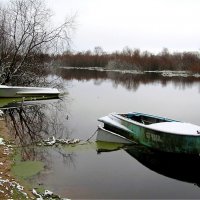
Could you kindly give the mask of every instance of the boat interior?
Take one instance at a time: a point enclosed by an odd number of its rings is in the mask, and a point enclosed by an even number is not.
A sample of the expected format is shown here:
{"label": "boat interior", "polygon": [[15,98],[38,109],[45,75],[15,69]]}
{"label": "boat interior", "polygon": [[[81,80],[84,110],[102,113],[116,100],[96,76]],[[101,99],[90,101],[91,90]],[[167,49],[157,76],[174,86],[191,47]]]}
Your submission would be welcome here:
{"label": "boat interior", "polygon": [[126,114],[119,114],[124,117],[132,120],[143,124],[146,125],[157,123],[166,122],[170,122],[175,121],[170,119],[159,117],[154,116],[140,113],[128,113]]}

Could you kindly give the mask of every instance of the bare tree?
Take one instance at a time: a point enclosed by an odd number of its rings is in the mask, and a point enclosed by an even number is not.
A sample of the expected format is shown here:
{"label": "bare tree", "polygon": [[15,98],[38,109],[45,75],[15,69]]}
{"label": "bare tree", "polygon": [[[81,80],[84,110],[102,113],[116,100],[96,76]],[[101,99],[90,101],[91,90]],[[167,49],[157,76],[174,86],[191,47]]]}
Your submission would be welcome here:
{"label": "bare tree", "polygon": [[94,47],[94,54],[99,56],[104,54],[103,48],[99,46],[95,46],[97,47]]}
{"label": "bare tree", "polygon": [[[52,14],[50,10],[46,8],[43,0],[11,0],[6,7],[0,7],[0,76],[0,80],[1,84],[5,84],[9,83],[14,80],[21,80],[22,78],[26,79],[25,84],[29,84],[34,81],[39,74],[43,73],[44,67],[44,56],[48,51],[56,50],[61,47],[61,45],[65,44],[69,45],[70,39],[70,33],[73,28],[74,18],[75,17],[67,18],[64,23],[56,27],[52,26],[51,22]],[[28,79],[24,78],[28,76]]]}

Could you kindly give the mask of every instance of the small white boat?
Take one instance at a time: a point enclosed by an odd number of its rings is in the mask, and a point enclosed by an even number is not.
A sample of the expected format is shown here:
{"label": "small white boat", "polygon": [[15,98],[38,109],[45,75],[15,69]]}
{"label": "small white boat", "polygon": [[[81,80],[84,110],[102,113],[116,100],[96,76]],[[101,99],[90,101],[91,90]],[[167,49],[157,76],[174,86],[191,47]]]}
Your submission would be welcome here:
{"label": "small white boat", "polygon": [[60,93],[56,88],[52,88],[34,87],[26,87],[12,86],[8,86],[0,85],[0,97],[3,98],[10,98],[27,97],[58,97]]}

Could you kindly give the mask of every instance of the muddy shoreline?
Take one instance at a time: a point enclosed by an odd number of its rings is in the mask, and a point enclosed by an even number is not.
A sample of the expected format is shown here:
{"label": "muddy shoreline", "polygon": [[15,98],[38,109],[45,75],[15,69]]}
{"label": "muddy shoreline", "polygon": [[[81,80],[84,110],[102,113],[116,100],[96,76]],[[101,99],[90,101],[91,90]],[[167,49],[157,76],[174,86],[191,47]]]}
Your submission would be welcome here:
{"label": "muddy shoreline", "polygon": [[26,189],[17,178],[16,176],[15,178],[11,172],[11,169],[14,162],[13,158],[15,151],[10,143],[13,139],[9,134],[8,128],[6,127],[6,123],[4,119],[2,117],[0,120],[0,138],[3,138],[2,142],[0,145],[0,199],[34,199],[34,197],[29,189]]}
{"label": "muddy shoreline", "polygon": [[[42,190],[33,188],[28,183],[28,181],[26,184],[26,179],[23,178],[23,176],[18,176],[16,172],[16,171],[20,169],[20,172],[27,174],[27,169],[24,168],[24,165],[20,165],[18,160],[17,160],[16,156],[18,156],[18,147],[20,147],[15,144],[15,139],[9,132],[9,130],[6,124],[6,120],[4,118],[0,117],[0,199],[56,199],[69,199],[67,198],[63,198],[58,195],[57,195],[50,191],[43,188]],[[59,141],[55,140],[54,144],[50,139],[45,143],[44,141],[44,146],[52,146],[58,142],[61,143],[65,142],[64,143],[68,142],[70,145],[73,141],[73,144],[78,142],[80,141],[75,140],[63,141],[65,140]],[[41,169],[37,171],[36,169],[32,171],[31,170],[31,174],[35,174],[39,172]],[[27,162],[19,162],[22,164],[27,164]],[[30,175],[30,170],[29,168],[28,173]],[[40,192],[36,191],[39,190]],[[53,144],[48,144],[51,143]]]}

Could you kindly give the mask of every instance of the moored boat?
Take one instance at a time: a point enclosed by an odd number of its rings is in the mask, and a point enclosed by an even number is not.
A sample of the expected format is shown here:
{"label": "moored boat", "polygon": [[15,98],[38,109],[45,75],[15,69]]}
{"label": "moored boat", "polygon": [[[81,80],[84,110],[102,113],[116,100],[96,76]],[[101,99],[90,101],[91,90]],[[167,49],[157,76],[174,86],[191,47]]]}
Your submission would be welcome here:
{"label": "moored boat", "polygon": [[60,93],[56,88],[52,88],[34,87],[24,87],[12,86],[8,86],[0,85],[0,97],[3,98],[10,98],[27,97],[50,97],[48,98],[54,97],[58,97]]}
{"label": "moored boat", "polygon": [[129,144],[133,144],[133,141],[132,141],[125,137],[118,134],[112,132],[103,128],[104,127],[98,126],[98,130],[96,140],[99,141],[110,142],[114,143]]}
{"label": "moored boat", "polygon": [[135,142],[157,150],[166,152],[183,153],[200,154],[200,126],[171,119],[135,112],[125,113],[121,114],[117,113],[112,113],[107,116],[98,119],[99,121],[104,123],[104,129],[108,131],[122,136],[126,138]]}

